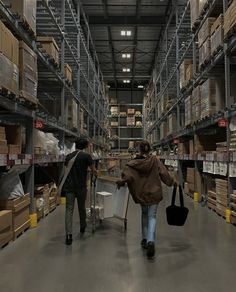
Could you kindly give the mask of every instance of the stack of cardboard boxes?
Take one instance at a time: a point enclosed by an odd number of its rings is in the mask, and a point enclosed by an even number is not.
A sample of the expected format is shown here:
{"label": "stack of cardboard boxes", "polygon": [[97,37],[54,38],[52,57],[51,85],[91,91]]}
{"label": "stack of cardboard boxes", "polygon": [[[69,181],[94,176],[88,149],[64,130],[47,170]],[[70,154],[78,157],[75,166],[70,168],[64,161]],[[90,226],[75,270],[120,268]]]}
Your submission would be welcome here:
{"label": "stack of cardboard boxes", "polygon": [[188,96],[185,100],[185,126],[191,125],[192,121],[192,96]]}
{"label": "stack of cardboard boxes", "polygon": [[199,31],[198,35],[199,53],[199,64],[200,68],[206,61],[207,63],[211,55],[211,28],[216,19],[217,18],[212,17],[208,17],[210,18],[207,18]]}
{"label": "stack of cardboard boxes", "polygon": [[186,194],[193,198],[193,197],[195,190],[195,169],[193,168],[187,168],[187,172],[185,186],[184,184],[185,192]]}
{"label": "stack of cardboard boxes", "polygon": [[194,27],[197,22],[199,19],[204,10],[206,3],[207,5],[208,0],[190,0],[191,19],[191,27]]}
{"label": "stack of cardboard boxes", "polygon": [[10,210],[2,210],[4,211],[0,211],[0,248],[1,248],[8,243],[13,239],[12,222],[12,211]]}
{"label": "stack of cardboard boxes", "polygon": [[193,67],[192,60],[190,59],[184,59],[181,65],[180,66],[180,87],[181,89],[187,86],[188,82],[192,79],[193,75]]}
{"label": "stack of cardboard boxes", "polygon": [[43,49],[49,56],[56,65],[59,65],[59,48],[54,38],[49,36],[37,36],[37,41],[41,43]]}
{"label": "stack of cardboard boxes", "polygon": [[8,154],[8,149],[7,142],[6,138],[5,127],[0,127],[0,154]]}
{"label": "stack of cardboard boxes", "polygon": [[230,6],[229,7],[226,11],[224,19],[224,38],[227,38],[229,35],[230,37],[231,29],[233,33],[233,28],[235,27],[236,21],[236,0],[233,0]]}
{"label": "stack of cardboard boxes", "polygon": [[192,94],[192,121],[193,123],[196,122],[201,119],[201,88],[202,87],[198,86],[197,87],[193,89]]}
{"label": "stack of cardboard boxes", "polygon": [[65,64],[64,67],[64,76],[67,81],[71,84],[72,84],[72,70],[70,66],[68,65],[70,64]]}
{"label": "stack of cardboard boxes", "polygon": [[69,99],[68,103],[68,107],[67,124],[69,129],[72,130],[77,130],[78,128],[78,105],[75,99]]}
{"label": "stack of cardboard boxes", "polygon": [[223,179],[217,179],[215,180],[216,184],[216,199],[217,203],[216,208],[217,213],[218,213],[223,216],[225,216],[225,214],[228,204],[228,184],[227,180]]}
{"label": "stack of cardboard boxes", "polygon": [[167,121],[163,121],[160,126],[160,138],[161,140],[166,138],[167,136]]}
{"label": "stack of cardboard boxes", "polygon": [[0,154],[12,154],[16,155],[21,154],[22,150],[22,128],[21,126],[13,125],[6,125],[3,127],[2,125],[0,128]]}
{"label": "stack of cardboard boxes", "polygon": [[171,113],[168,117],[168,133],[167,133],[168,135],[173,134],[177,131],[177,118],[176,113]]}
{"label": "stack of cardboard boxes", "polygon": [[13,239],[15,239],[23,232],[27,229],[29,228],[30,224],[29,212],[30,198],[29,194],[24,195],[26,196],[21,197],[11,200],[0,200],[0,210],[10,210],[12,213],[12,221]]}
{"label": "stack of cardboard boxes", "polygon": [[224,37],[224,29],[223,27],[224,23],[224,19],[223,14],[220,14],[220,15],[213,24],[211,28],[211,55],[214,55],[217,51],[219,48],[223,47]]}

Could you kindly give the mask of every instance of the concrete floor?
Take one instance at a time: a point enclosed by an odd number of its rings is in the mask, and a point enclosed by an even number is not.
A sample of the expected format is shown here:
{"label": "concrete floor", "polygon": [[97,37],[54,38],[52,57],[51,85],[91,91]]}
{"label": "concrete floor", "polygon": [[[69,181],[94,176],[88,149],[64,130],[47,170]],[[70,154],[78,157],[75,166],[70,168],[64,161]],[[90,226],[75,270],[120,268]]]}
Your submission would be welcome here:
{"label": "concrete floor", "polygon": [[[148,261],[140,247],[140,207],[132,202],[129,210],[127,235],[121,230],[122,223],[118,220],[105,222],[93,236],[89,229],[83,238],[76,237],[72,247],[65,247],[64,242],[64,207],[59,208],[39,224],[38,228],[27,232],[16,241],[0,251],[0,292],[26,292],[30,291],[37,292],[70,292],[74,291],[93,292],[188,292],[235,291],[236,287],[235,277],[236,251],[236,227],[226,224],[223,219],[199,205],[195,206],[191,200],[186,198],[186,203],[190,210],[190,215],[186,226],[182,228],[169,227],[166,222],[165,215],[165,208],[170,199],[167,195],[165,201],[160,204],[158,218],[158,233],[157,256],[154,261]],[[79,231],[77,211],[76,211],[75,225]]]}

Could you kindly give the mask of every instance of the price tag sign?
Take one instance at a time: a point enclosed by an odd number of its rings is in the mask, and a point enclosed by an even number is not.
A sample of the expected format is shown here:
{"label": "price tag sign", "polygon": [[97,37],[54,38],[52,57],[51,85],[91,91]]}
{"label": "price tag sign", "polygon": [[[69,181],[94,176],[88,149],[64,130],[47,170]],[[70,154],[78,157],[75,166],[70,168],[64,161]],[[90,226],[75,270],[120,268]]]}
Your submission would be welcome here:
{"label": "price tag sign", "polygon": [[38,129],[43,129],[44,127],[44,125],[43,121],[39,120],[35,120],[34,125],[35,128]]}
{"label": "price tag sign", "polygon": [[222,128],[227,127],[228,123],[229,122],[225,119],[222,119],[218,121],[218,126],[220,127],[224,127]]}

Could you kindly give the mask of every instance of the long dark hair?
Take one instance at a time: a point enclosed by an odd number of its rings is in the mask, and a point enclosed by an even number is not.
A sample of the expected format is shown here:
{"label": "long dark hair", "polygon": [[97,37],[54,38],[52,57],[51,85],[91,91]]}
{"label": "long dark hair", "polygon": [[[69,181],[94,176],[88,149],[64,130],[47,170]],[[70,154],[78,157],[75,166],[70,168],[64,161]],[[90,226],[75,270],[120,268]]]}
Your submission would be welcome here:
{"label": "long dark hair", "polygon": [[144,154],[149,154],[151,150],[151,147],[149,142],[145,140],[144,140],[140,142],[139,147],[141,153]]}

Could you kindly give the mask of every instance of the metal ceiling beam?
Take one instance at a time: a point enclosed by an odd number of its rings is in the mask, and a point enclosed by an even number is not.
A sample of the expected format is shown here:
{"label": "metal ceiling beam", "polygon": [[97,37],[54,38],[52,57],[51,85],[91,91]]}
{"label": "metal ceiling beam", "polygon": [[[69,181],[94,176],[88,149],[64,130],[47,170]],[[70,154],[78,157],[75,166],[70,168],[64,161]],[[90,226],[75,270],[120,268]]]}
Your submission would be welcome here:
{"label": "metal ceiling beam", "polygon": [[[165,23],[165,17],[163,16],[140,16],[139,18],[136,16],[107,16],[107,18],[104,18],[104,16],[90,16],[89,20],[90,26],[118,26],[122,27],[133,26],[143,26],[148,27],[164,25]],[[103,3],[107,1],[106,0],[102,0]],[[104,8],[104,3],[103,6]]]}
{"label": "metal ceiling beam", "polygon": [[[117,88],[116,68],[115,61],[115,52],[114,47],[112,42],[112,38],[111,29],[109,25],[108,25],[107,29],[108,33],[109,47],[111,52],[112,58],[113,75],[115,82]],[[107,0],[102,0],[103,8],[104,11],[104,15],[103,19],[106,20],[109,18],[107,6]],[[90,24],[91,26],[91,23]]]}

